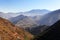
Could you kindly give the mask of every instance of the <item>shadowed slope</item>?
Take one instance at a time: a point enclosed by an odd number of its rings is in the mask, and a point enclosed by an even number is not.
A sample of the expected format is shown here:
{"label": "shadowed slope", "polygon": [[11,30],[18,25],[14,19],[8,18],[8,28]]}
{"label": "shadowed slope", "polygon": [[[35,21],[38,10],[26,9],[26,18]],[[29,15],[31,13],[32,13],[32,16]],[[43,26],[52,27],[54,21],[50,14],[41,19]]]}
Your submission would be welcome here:
{"label": "shadowed slope", "polygon": [[46,30],[36,38],[33,40],[60,40],[60,20],[57,22],[48,29]]}

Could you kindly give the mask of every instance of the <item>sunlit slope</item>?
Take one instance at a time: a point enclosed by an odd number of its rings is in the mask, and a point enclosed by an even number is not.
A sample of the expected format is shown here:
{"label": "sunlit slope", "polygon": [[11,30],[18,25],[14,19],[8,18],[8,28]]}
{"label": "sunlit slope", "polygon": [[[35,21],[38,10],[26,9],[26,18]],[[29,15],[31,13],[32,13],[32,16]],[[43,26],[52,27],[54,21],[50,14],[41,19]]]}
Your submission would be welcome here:
{"label": "sunlit slope", "polygon": [[29,33],[22,29],[17,27],[11,23],[7,20],[0,17],[0,39],[3,40],[27,40],[25,39],[30,40],[32,39],[30,38],[34,37]]}

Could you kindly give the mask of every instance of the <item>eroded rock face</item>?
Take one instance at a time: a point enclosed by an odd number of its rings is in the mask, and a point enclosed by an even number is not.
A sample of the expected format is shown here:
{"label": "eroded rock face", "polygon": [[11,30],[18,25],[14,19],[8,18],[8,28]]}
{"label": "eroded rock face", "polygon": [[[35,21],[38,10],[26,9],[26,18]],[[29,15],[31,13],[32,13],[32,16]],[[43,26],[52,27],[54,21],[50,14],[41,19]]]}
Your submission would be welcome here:
{"label": "eroded rock face", "polygon": [[31,40],[32,37],[33,39],[33,35],[32,35],[21,28],[19,28],[17,27],[7,20],[0,17],[0,39],[3,40],[23,40],[28,39],[26,40]]}

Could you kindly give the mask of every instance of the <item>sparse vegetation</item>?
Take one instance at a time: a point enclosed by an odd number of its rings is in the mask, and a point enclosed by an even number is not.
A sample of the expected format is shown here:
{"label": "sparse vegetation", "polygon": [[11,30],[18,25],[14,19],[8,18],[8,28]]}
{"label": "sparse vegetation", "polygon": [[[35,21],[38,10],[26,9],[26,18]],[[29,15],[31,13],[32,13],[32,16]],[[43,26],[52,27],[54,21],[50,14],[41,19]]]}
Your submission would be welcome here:
{"label": "sparse vegetation", "polygon": [[[5,40],[25,40],[23,39],[28,40],[30,40],[32,37],[32,35],[26,31],[24,31],[24,29],[17,27],[7,20],[2,18],[0,18],[0,34],[2,38],[0,39]],[[6,25],[6,23],[7,23],[7,24]],[[17,39],[17,37],[18,37],[18,38]]]}

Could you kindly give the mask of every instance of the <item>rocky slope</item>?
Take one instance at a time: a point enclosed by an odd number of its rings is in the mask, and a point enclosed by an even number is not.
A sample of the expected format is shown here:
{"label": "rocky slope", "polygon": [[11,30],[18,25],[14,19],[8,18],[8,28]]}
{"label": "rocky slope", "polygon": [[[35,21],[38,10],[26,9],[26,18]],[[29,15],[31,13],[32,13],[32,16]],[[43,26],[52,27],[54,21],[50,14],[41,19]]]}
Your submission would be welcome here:
{"label": "rocky slope", "polygon": [[32,40],[30,39],[34,36],[32,35],[21,28],[19,28],[17,27],[7,20],[0,17],[0,39],[3,40]]}

